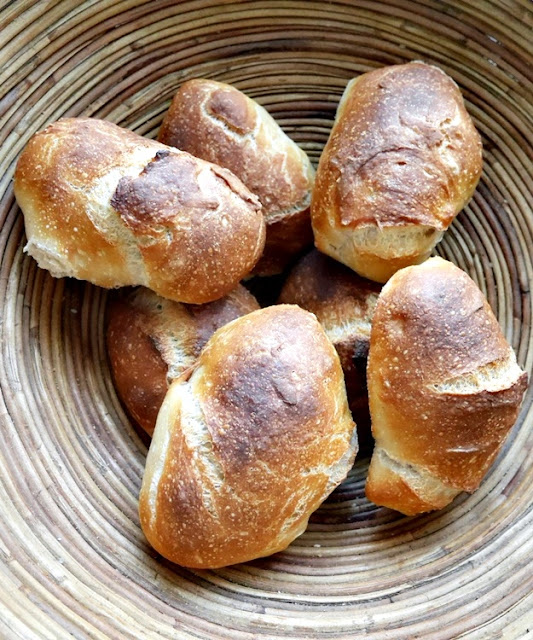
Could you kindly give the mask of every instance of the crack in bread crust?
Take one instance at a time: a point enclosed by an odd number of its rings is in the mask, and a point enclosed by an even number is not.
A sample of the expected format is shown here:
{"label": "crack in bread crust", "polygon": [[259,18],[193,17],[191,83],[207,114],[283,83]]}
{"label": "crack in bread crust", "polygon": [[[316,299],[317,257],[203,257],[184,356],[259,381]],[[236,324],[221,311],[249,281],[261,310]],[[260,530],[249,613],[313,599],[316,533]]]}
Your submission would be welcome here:
{"label": "crack in bread crust", "polygon": [[201,373],[197,369],[189,381],[181,385],[181,398],[180,427],[192,457],[192,465],[197,475],[197,483],[201,490],[202,500],[206,509],[215,519],[219,519],[216,495],[217,491],[221,488],[225,480],[225,473],[213,450],[214,444],[199,401],[200,394],[195,389],[195,382],[199,377]]}
{"label": "crack in bread crust", "polygon": [[483,392],[496,392],[511,388],[517,382],[522,375],[522,371],[517,363],[515,353],[511,351],[506,359],[496,360],[480,367],[476,370],[451,377],[439,382],[427,386],[434,393],[443,394],[468,395]]}
{"label": "crack in bread crust", "polygon": [[422,468],[406,462],[397,459],[390,455],[385,448],[376,447],[376,455],[381,458],[383,463],[399,475],[410,487],[414,492],[424,496],[427,500],[427,495],[436,492],[443,492],[455,495],[460,492],[456,488],[449,486],[434,475]]}

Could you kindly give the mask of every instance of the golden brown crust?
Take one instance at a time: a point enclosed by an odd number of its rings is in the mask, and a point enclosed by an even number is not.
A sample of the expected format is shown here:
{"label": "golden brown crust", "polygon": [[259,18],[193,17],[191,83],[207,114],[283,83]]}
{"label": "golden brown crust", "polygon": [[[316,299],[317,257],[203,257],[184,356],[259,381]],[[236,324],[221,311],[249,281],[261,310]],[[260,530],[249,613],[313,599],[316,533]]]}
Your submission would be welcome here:
{"label": "golden brown crust", "polygon": [[154,548],[167,558],[185,566],[201,568],[218,567],[270,554],[283,549],[304,530],[309,516],[350,470],[356,447],[355,426],[349,415],[339,359],[315,317],[295,306],[277,305],[247,315],[218,330],[207,344],[192,374],[173,383],[163,404],[154,435],[140,497],[140,514],[143,530]]}
{"label": "golden brown crust", "polygon": [[148,434],[152,435],[160,407],[168,390],[168,385],[196,362],[201,350],[215,331],[234,319],[259,308],[256,300],[241,284],[222,299],[202,305],[188,305],[164,299],[148,289],[140,288],[125,295],[116,295],[108,304],[107,348],[116,390],[131,415]]}
{"label": "golden brown crust", "polygon": [[[391,266],[392,271],[420,261],[417,256],[426,256],[456,215],[471,197],[479,179],[482,167],[481,140],[464,106],[461,94],[454,81],[438,68],[418,62],[382,68],[360,76],[349,84],[341,101],[334,126],[319,163],[312,201],[312,220],[317,247],[362,273],[365,263],[352,253],[367,252],[366,261],[376,259],[375,269],[382,281],[387,279],[386,266],[388,259],[397,260]],[[369,226],[380,232],[388,227],[408,230],[414,227],[425,227],[431,246],[426,247],[423,238],[415,240],[414,247],[392,247],[390,237],[379,240],[385,247],[372,246],[376,239],[368,239],[368,246],[341,248],[336,233],[361,232]],[[367,270],[374,272],[371,264]]]}
{"label": "golden brown crust", "polygon": [[366,381],[366,366],[369,344],[371,320],[381,287],[374,282],[362,278],[348,268],[313,249],[295,265],[286,280],[279,297],[279,303],[295,304],[315,314],[338,352],[344,373],[349,405],[358,428],[360,442],[369,435],[370,425]]}
{"label": "golden brown crust", "polygon": [[[131,279],[131,271],[135,268],[136,256],[124,256],[124,251],[111,234],[103,234],[85,213],[86,201],[84,190],[88,183],[102,178],[105,172],[116,168],[115,162],[124,147],[129,151],[136,142],[133,133],[126,131],[118,136],[114,127],[95,121],[65,119],[54,123],[32,137],[27,144],[17,163],[14,179],[14,188],[17,201],[24,214],[28,244],[26,249],[31,255],[39,253],[31,250],[42,243],[46,246],[50,265],[44,264],[54,275],[62,276],[68,274],[69,268],[78,273],[80,279],[90,280],[92,272],[99,274],[98,278],[100,286],[113,287],[117,281],[126,285]],[[101,161],[101,149],[106,149],[109,165],[104,167]],[[85,252],[90,247],[90,260]],[[85,144],[76,144],[81,139],[85,140]],[[77,134],[70,135],[74,128]]]}
{"label": "golden brown crust", "polygon": [[73,276],[107,287],[141,284],[168,298],[193,303],[207,302],[221,297],[233,288],[251,270],[262,252],[265,231],[258,201],[231,172],[154,141],[144,139],[109,122],[85,118],[59,120],[32,137],[19,160],[15,175],[15,194],[24,214],[28,240],[27,251],[56,276]]}
{"label": "golden brown crust", "polygon": [[[381,257],[374,254],[372,248],[367,249],[366,247],[358,248],[357,253],[351,253],[350,242],[344,243],[344,238],[339,242],[338,234],[334,239],[334,244],[322,244],[319,240],[315,244],[329,255],[333,255],[335,251],[332,247],[342,245],[342,262],[364,277],[379,283],[386,283],[390,277],[400,269],[424,262],[428,258],[441,236],[441,232],[436,234],[432,228],[424,239],[424,249],[418,245],[409,250],[401,257]],[[386,244],[387,238],[383,243]]]}
{"label": "golden brown crust", "polygon": [[259,275],[270,275],[281,272],[291,258],[313,242],[309,214],[309,204],[314,172],[306,155],[281,129],[267,112],[254,101],[232,86],[211,80],[195,79],[185,82],[175,96],[159,132],[160,141],[227,168],[237,175],[250,190],[260,198],[267,227],[267,241],[263,257],[253,271]]}
{"label": "golden brown crust", "polygon": [[449,488],[470,491],[477,488],[516,419],[528,377],[521,371],[484,296],[472,280],[459,268],[439,258],[432,258],[421,265],[404,269],[397,273],[383,289],[374,313],[368,365],[368,383],[373,435],[378,449],[382,449],[396,463],[410,466],[432,476]]}
{"label": "golden brown crust", "polygon": [[153,432],[156,417],[168,389],[167,379],[168,365],[164,360],[156,342],[150,335],[150,319],[143,310],[132,308],[135,299],[130,298],[113,300],[108,308],[108,324],[106,337],[107,349],[113,377],[114,386],[119,396],[133,418],[150,436]]}

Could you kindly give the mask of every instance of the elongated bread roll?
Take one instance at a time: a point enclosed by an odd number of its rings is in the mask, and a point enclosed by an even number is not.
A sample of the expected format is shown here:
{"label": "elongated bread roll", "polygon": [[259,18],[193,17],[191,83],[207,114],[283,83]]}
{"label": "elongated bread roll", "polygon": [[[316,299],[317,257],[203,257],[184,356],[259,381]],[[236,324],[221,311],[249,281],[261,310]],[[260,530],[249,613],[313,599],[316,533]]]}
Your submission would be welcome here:
{"label": "elongated bread roll", "polygon": [[398,269],[424,261],[457,214],[472,196],[481,174],[482,164],[481,140],[466,109],[460,92],[454,81],[438,68],[417,62],[387,67],[361,75],[349,83],[340,102],[333,128],[320,160],[312,198],[312,220],[316,246],[323,252],[337,259],[367,278],[384,283]]}
{"label": "elongated bread roll", "polygon": [[295,265],[286,280],[279,298],[280,303],[295,304],[315,314],[338,353],[344,373],[349,405],[358,429],[359,444],[370,440],[370,421],[366,380],[366,369],[372,317],[381,287],[374,282],[362,278],[348,268],[314,249]]}
{"label": "elongated bread roll", "polygon": [[157,142],[145,139],[106,121],[84,118],[59,120],[31,137],[18,162],[15,175],[15,195],[24,215],[28,243],[24,249],[56,277],[71,276],[105,287],[143,285],[170,299],[192,303],[210,302],[230,292],[254,266],[262,252],[265,230],[258,199],[229,171]]}
{"label": "elongated bread roll", "polygon": [[162,406],[149,452],[140,495],[140,519],[145,535],[154,548],[165,557],[183,566],[201,568],[215,568],[271,554],[284,549],[305,530],[309,516],[345,477],[352,465],[357,446],[356,430],[348,408],[341,366],[336,352],[314,316],[296,306],[276,305],[238,318],[217,331],[208,342],[193,370],[172,384]]}
{"label": "elongated bread roll", "polygon": [[444,507],[461,491],[473,492],[479,485],[514,423],[527,385],[527,375],[518,366],[514,352],[506,341],[486,299],[468,275],[452,264],[439,258],[432,258],[421,265],[403,269],[393,276],[381,292],[373,318],[368,366],[368,383],[372,428],[376,444],[369,471],[366,493],[370,500],[410,515]]}
{"label": "elongated bread roll", "polygon": [[260,308],[254,297],[242,284],[218,301],[200,305],[190,305],[164,299],[148,289],[140,287],[124,296],[118,296],[108,305],[107,348],[116,390],[132,416],[149,435],[153,433],[158,413],[170,383],[195,363],[207,341],[216,330],[234,319]]}
{"label": "elongated bread roll", "polygon": [[164,119],[159,135],[160,141],[227,168],[237,175],[250,190],[258,196],[263,208],[267,229],[265,251],[253,272],[258,275],[272,275],[280,272],[293,257],[313,241],[309,210],[314,171],[306,154],[283,131],[266,110],[239,90],[227,84],[205,79],[194,79],[184,83],[176,94]]}

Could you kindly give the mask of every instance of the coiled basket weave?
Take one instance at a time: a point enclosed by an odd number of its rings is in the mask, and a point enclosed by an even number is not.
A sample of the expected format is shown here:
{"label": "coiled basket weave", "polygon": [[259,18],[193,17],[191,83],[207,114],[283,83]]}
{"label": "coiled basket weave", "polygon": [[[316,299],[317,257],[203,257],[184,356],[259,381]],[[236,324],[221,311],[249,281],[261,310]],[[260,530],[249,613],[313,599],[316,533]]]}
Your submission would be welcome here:
{"label": "coiled basket weave", "polygon": [[484,174],[472,202],[457,219],[436,252],[466,269],[486,294],[523,367],[530,372],[533,356],[530,285],[533,273],[532,76],[533,6],[529,0],[476,1],[255,0],[236,2],[160,0],[4,0],[0,5],[0,242],[1,260],[0,283],[0,638],[29,640],[79,638],[152,639],[304,639],[522,638],[533,632],[533,397],[528,393],[518,422],[478,493],[461,496],[446,510],[410,519],[371,504],[363,497],[367,459],[358,460],[349,478],[313,516],[308,529],[284,554],[216,571],[189,571],[161,560],[147,545],[139,526],[136,504],[148,445],[129,421],[114,393],[104,346],[104,314],[108,292],[82,282],[54,279],[23,254],[24,222],[13,196],[12,177],[17,157],[32,133],[63,116],[87,115],[107,119],[147,136],[154,136],[174,91],[189,77],[208,77],[232,83],[263,104],[316,162],[329,132],[339,98],[349,78],[379,66],[419,59],[439,65],[459,83],[484,142]]}

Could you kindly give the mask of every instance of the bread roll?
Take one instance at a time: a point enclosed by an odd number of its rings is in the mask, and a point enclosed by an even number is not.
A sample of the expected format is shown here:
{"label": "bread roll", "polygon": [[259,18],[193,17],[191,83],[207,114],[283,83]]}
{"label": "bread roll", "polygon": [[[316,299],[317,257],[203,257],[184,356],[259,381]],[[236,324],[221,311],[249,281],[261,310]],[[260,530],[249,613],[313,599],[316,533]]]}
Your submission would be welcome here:
{"label": "bread roll", "polygon": [[312,222],[317,248],[345,264],[363,276],[384,283],[398,269],[424,261],[457,214],[471,198],[481,174],[482,164],[482,147],[480,138],[466,109],[460,92],[454,81],[438,68],[417,62],[387,67],[361,75],[349,83],[340,102],[333,128],[320,160],[312,200]]}
{"label": "bread roll", "polygon": [[72,276],[105,287],[143,285],[170,299],[191,303],[210,302],[230,292],[254,266],[262,252],[265,231],[259,202],[232,173],[188,154],[141,137],[109,122],[86,118],[59,120],[31,137],[18,162],[15,175],[15,195],[24,215],[28,243],[24,249],[55,277]]}
{"label": "bread roll", "polygon": [[474,282],[456,266],[439,258],[433,258],[419,266],[405,268],[394,275],[383,289],[374,312],[368,366],[368,383],[372,428],[376,446],[370,465],[366,493],[370,500],[410,515],[444,507],[461,491],[473,492],[479,485],[515,421],[527,382],[527,376],[518,366],[514,352],[505,339],[490,306]]}
{"label": "bread roll", "polygon": [[296,304],[315,314],[338,353],[344,373],[349,405],[357,426],[360,445],[365,441],[370,441],[370,423],[366,379],[366,370],[372,315],[382,286],[362,278],[346,267],[317,251],[313,250],[298,262],[291,271],[282,289],[279,299],[280,303]]}
{"label": "bread roll", "polygon": [[227,84],[205,79],[194,79],[184,83],[175,96],[163,122],[159,135],[160,141],[188,152],[196,156],[230,169],[261,200],[267,228],[265,252],[253,272],[258,275],[272,275],[281,272],[290,259],[313,242],[309,210],[314,171],[306,154],[287,136],[264,108],[237,89]]}
{"label": "bread roll", "polygon": [[309,516],[345,477],[352,465],[357,446],[355,427],[348,408],[342,372],[337,354],[314,316],[296,306],[277,305],[245,315],[220,329],[209,340],[193,370],[172,384],[162,406],[149,452],[140,495],[140,520],[147,539],[161,555],[183,566],[198,568],[215,568],[279,552],[305,530]]}
{"label": "bread roll", "polygon": [[107,348],[116,390],[131,415],[148,434],[152,435],[158,413],[171,382],[194,364],[206,342],[217,329],[234,319],[259,308],[257,301],[241,284],[226,296],[216,301],[202,305],[190,305],[164,299],[148,289],[140,287],[124,296],[118,296],[108,305]]}

